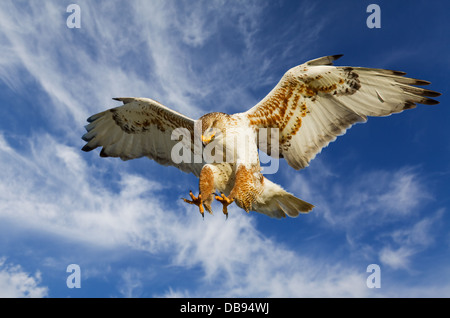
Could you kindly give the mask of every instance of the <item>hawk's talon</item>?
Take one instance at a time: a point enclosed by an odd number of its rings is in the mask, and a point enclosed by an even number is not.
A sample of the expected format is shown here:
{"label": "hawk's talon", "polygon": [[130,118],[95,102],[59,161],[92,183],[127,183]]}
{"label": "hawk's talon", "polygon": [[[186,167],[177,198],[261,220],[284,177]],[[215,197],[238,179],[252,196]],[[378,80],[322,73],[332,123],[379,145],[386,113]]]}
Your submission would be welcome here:
{"label": "hawk's talon", "polygon": [[189,199],[182,198],[186,203],[191,204],[197,205],[199,208],[200,214],[201,212],[202,217],[204,217],[204,208],[202,203],[203,203],[201,196],[201,194],[198,195],[198,197],[195,197],[191,190],[189,193],[189,194],[192,200],[187,200]]}
{"label": "hawk's talon", "polygon": [[223,213],[225,214],[226,218],[227,220],[228,218],[228,213],[227,209],[228,205],[232,204],[234,201],[234,199],[230,199],[227,197],[222,193],[221,196],[215,196],[215,199],[220,202],[222,203],[223,207]]}

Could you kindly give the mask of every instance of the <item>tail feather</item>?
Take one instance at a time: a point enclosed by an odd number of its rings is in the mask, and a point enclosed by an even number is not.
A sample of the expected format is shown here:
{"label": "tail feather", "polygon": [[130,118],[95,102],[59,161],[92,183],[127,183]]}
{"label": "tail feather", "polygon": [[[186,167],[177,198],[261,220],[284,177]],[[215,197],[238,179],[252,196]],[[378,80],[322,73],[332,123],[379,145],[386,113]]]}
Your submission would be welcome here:
{"label": "tail feather", "polygon": [[296,217],[301,213],[309,213],[315,206],[296,197],[290,193],[286,191],[280,186],[272,182],[266,178],[264,178],[264,190],[256,200],[252,203],[252,211],[258,212],[276,218],[282,218],[287,216],[292,217]]}
{"label": "tail feather", "polygon": [[291,194],[286,192],[286,194],[277,196],[274,198],[280,206],[285,214],[291,217],[297,217],[301,213],[307,213],[311,211],[315,206],[311,204],[296,197]]}

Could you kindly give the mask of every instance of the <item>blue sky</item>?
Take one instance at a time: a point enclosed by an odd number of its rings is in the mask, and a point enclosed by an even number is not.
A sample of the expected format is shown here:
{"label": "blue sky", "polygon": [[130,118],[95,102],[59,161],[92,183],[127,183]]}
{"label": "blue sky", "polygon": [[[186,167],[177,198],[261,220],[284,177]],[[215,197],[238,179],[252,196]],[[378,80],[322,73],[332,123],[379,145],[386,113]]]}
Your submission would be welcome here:
{"label": "blue sky", "polygon": [[[0,209],[0,297],[448,297],[450,293],[450,216],[450,148],[448,83],[450,38],[443,35],[448,28],[448,1],[176,1],[0,1]],[[113,158],[99,158],[98,151],[80,152],[87,116],[119,104],[111,99],[120,96],[150,97],[194,119],[209,111],[239,112],[250,108],[265,96],[288,69],[313,58],[334,54],[345,54],[336,64],[393,69],[407,72],[409,76],[433,82],[429,88],[443,93],[438,106],[424,106],[385,118],[371,118],[366,124],[358,124],[320,153],[307,169],[295,171],[281,160],[279,172],[268,177],[303,199],[317,206],[309,215],[278,220],[232,207],[227,221],[219,211],[202,219],[195,208],[179,200],[198,185],[195,177],[145,159],[124,162]],[[368,29],[366,7],[373,2],[381,7],[381,29]],[[81,7],[81,29],[68,29],[66,8],[73,2]],[[67,265],[78,264],[81,270],[81,288],[67,288]],[[381,288],[367,288],[367,265],[378,264],[381,270]]]}

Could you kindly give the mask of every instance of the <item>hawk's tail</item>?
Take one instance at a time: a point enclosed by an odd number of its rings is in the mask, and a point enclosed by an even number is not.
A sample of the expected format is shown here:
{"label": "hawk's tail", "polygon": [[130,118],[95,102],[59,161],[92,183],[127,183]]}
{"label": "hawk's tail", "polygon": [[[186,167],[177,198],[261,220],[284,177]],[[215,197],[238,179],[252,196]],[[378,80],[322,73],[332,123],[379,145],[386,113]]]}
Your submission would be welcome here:
{"label": "hawk's tail", "polygon": [[285,216],[296,217],[301,213],[309,213],[315,206],[298,198],[286,191],[280,186],[272,182],[266,178],[264,178],[264,189],[260,196],[256,198],[252,205],[252,210],[256,212],[262,213],[272,217],[278,218],[287,217]]}

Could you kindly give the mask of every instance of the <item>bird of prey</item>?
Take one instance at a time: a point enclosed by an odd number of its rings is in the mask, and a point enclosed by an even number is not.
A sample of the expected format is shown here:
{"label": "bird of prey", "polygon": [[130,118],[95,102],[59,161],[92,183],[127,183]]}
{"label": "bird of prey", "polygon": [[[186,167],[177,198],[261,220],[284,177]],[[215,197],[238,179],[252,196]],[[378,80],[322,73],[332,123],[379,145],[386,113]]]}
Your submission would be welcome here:
{"label": "bird of prey", "polygon": [[[416,107],[416,104],[434,105],[439,102],[429,97],[438,97],[440,93],[419,87],[431,82],[406,77],[404,72],[374,68],[334,66],[332,62],[343,55],[333,55],[312,60],[288,70],[274,88],[256,105],[244,112],[232,114],[218,112],[208,113],[195,120],[166,107],[157,101],[146,98],[114,98],[124,104],[94,115],[88,118],[87,132],[82,138],[88,143],[81,149],[86,152],[102,146],[100,157],[118,157],[125,160],[146,156],[160,164],[174,166],[199,178],[199,193],[196,197],[190,190],[190,200],[182,199],[187,203],[197,205],[203,217],[205,210],[212,214],[211,204],[215,199],[223,204],[222,211],[228,217],[228,206],[234,202],[245,211],[255,211],[275,218],[294,217],[312,210],[314,206],[296,197],[265,177],[261,171],[258,150],[263,151],[275,158],[284,158],[291,167],[297,170],[307,167],[310,162],[322,149],[356,123],[366,121],[368,116],[386,116]],[[207,149],[210,156],[203,155]]]}

